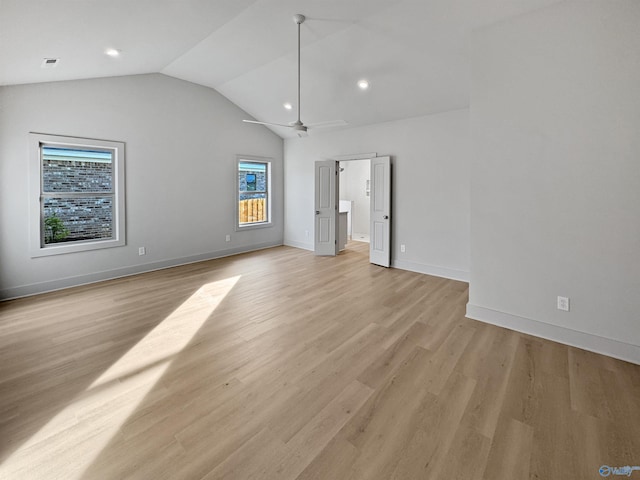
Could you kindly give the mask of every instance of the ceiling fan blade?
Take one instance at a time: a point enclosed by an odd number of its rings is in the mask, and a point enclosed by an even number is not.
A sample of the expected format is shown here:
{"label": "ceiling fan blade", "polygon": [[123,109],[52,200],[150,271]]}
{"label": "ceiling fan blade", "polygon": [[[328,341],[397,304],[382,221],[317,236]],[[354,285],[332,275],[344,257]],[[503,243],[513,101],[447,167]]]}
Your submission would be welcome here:
{"label": "ceiling fan blade", "polygon": [[348,124],[349,123],[344,120],[332,120],[330,121],[318,122],[305,125],[309,128],[325,128],[336,127],[347,126]]}
{"label": "ceiling fan blade", "polygon": [[292,127],[291,125],[274,123],[257,121],[248,120],[244,119],[243,122],[255,124],[273,126],[277,126],[290,128]]}

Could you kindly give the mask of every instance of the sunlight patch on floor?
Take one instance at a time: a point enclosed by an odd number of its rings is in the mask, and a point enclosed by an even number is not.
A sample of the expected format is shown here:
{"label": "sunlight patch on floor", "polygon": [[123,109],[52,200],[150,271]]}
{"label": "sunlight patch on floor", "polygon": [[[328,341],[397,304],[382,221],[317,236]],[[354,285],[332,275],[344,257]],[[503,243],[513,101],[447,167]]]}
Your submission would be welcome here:
{"label": "sunlight patch on floor", "polygon": [[238,282],[240,275],[204,285],[152,330],[78,396],[8,458],[0,467],[0,478],[56,479],[77,480],[97,457],[160,379],[178,353],[184,349],[217,307]]}

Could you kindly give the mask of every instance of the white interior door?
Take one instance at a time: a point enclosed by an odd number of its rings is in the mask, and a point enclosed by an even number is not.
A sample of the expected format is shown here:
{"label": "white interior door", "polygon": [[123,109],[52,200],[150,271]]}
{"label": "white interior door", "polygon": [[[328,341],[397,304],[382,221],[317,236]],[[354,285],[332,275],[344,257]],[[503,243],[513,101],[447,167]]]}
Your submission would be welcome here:
{"label": "white interior door", "polygon": [[331,256],[337,255],[338,251],[337,237],[338,225],[338,194],[339,190],[338,177],[338,162],[333,160],[328,161],[315,161],[315,219],[314,242],[314,250],[316,255]]}
{"label": "white interior door", "polygon": [[391,176],[390,157],[385,157],[371,158],[370,187],[370,262],[381,266],[390,267],[391,251],[391,247],[390,243],[391,235]]}

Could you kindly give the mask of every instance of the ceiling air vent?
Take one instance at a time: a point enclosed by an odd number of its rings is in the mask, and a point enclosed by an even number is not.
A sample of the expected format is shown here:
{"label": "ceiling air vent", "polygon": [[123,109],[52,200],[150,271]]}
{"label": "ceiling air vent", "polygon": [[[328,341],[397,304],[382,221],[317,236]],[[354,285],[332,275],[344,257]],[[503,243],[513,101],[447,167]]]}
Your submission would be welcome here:
{"label": "ceiling air vent", "polygon": [[41,66],[43,68],[50,68],[54,67],[58,65],[60,59],[58,58],[44,58],[42,63]]}

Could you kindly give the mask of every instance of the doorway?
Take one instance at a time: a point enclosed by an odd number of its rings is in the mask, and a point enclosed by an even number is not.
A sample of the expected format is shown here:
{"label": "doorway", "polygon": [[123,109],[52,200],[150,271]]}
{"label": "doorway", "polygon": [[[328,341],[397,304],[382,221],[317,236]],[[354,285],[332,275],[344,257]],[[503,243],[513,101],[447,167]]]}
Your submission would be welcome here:
{"label": "doorway", "polygon": [[353,247],[353,242],[369,243],[370,239],[370,159],[360,159],[356,160],[339,161],[340,180],[339,185],[339,213],[347,212],[347,241],[346,248]]}
{"label": "doorway", "polygon": [[[347,212],[352,214],[350,230],[352,242],[355,233],[362,240],[369,236],[369,255],[370,263],[386,267],[391,265],[391,156],[378,157],[374,155],[348,159],[315,161],[315,203],[314,250],[316,255],[325,256],[334,256],[346,248],[349,227],[347,220]],[[355,214],[357,206],[352,198],[346,198],[340,213],[340,185],[343,181],[342,174],[349,166],[341,166],[341,162],[362,160],[369,162],[369,178],[354,175],[355,195],[357,195],[359,177],[361,193],[363,184],[365,198],[368,190],[369,224],[368,233],[365,226],[358,227]],[[343,195],[353,197],[348,187]],[[365,231],[357,231],[360,227]]]}

